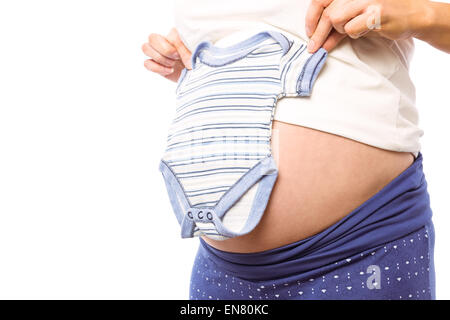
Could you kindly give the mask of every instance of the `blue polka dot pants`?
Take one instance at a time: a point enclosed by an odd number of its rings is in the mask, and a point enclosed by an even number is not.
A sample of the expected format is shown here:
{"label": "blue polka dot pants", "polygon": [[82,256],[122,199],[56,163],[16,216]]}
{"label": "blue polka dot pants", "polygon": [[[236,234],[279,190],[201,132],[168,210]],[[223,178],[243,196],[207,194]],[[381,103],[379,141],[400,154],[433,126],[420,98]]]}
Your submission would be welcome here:
{"label": "blue polka dot pants", "polygon": [[235,270],[226,270],[206,254],[202,243],[199,248],[192,271],[190,287],[190,300],[239,300],[312,299],[381,299],[385,300],[430,299],[435,299],[433,251],[434,232],[432,226],[425,226],[420,229],[394,241],[375,247],[323,266],[312,271],[289,275],[271,280],[248,280],[241,278]]}

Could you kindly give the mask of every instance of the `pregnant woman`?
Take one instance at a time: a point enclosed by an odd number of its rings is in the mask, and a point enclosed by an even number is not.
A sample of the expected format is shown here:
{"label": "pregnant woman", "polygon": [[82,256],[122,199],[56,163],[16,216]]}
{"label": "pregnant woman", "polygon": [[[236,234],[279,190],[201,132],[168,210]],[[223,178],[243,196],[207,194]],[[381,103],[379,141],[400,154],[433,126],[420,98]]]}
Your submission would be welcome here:
{"label": "pregnant woman", "polygon": [[191,54],[200,42],[209,41],[220,47],[230,46],[260,31],[275,28],[304,40],[310,53],[316,52],[321,47],[328,51],[328,58],[315,83],[311,97],[285,97],[278,102],[274,117],[271,142],[278,169],[278,176],[264,214],[255,229],[245,235],[221,241],[202,236],[192,272],[190,294],[192,299],[435,299],[435,285],[433,259],[434,235],[427,185],[422,169],[422,157],[419,140],[423,133],[418,124],[418,114],[415,104],[415,90],[409,76],[408,69],[413,49],[413,37],[423,40],[443,51],[450,52],[450,4],[420,0],[312,0],[272,0],[242,1],[178,0],[175,7],[176,26],[167,37],[153,33],[142,50],[151,58],[145,62],[146,68],[176,82],[184,68],[191,69]]}

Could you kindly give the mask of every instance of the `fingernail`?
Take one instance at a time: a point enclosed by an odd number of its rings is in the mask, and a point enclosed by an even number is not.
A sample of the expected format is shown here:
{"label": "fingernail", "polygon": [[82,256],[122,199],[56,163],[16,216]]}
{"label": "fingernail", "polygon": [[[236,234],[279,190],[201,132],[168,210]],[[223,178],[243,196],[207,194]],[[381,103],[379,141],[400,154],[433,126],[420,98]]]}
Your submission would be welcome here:
{"label": "fingernail", "polygon": [[315,43],[311,38],[308,43],[307,48],[310,53],[314,51],[315,47]]}
{"label": "fingernail", "polygon": [[180,59],[181,58],[178,52],[176,52],[172,54],[172,57],[175,59]]}
{"label": "fingernail", "polygon": [[174,73],[174,69],[172,68],[165,68],[164,70],[167,75]]}

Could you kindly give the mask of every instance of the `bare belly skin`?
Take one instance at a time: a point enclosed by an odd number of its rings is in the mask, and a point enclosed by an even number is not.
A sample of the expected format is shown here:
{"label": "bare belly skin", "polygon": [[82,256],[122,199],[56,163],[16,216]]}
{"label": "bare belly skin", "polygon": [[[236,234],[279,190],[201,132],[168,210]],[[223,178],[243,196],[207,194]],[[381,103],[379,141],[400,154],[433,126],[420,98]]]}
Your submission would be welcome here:
{"label": "bare belly skin", "polygon": [[203,237],[208,244],[223,251],[245,253],[257,252],[271,249],[304,239],[320,232],[338,221],[374,195],[413,163],[414,159],[412,153],[388,151],[332,134],[296,125],[274,121],[273,126],[274,135],[272,141],[273,153],[278,165],[279,174],[264,215],[256,228],[247,235],[222,241],[218,241]]}

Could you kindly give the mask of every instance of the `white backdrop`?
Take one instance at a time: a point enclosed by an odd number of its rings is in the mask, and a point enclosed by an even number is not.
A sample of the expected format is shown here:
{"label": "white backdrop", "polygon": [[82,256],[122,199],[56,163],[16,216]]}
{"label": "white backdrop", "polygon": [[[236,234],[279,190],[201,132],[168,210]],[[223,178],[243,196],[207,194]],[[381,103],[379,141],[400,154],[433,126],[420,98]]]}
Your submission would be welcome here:
{"label": "white backdrop", "polygon": [[[162,1],[72,0],[0,1],[0,299],[188,299],[189,276],[198,240],[180,240],[178,223],[172,213],[158,165],[165,143],[168,126],[173,115],[174,84],[145,70],[143,66],[144,57],[140,48],[150,32],[166,34],[172,26],[171,3]],[[437,235],[436,244],[437,293],[439,299],[450,299],[450,261],[448,254],[450,220],[448,148],[450,107],[449,92],[450,57],[418,41],[415,58],[411,70],[418,92],[417,101],[425,134],[422,140],[425,172],[428,181]]]}

